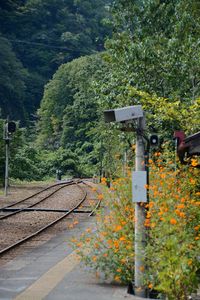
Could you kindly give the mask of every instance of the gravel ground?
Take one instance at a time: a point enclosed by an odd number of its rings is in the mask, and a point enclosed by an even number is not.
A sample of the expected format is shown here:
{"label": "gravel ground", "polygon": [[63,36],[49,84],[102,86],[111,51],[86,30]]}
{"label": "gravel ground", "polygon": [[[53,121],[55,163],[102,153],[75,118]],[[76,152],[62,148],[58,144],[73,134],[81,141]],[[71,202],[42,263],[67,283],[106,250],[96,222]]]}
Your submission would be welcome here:
{"label": "gravel ground", "polygon": [[[1,225],[0,240],[1,249],[18,239],[22,238],[34,231],[39,229],[44,224],[44,220],[52,221],[55,219],[55,215],[60,217],[60,213],[40,212],[26,212],[0,221]],[[79,222],[87,216],[84,214],[78,215],[74,214],[68,218],[65,219],[43,233],[33,239],[29,242],[19,247],[19,249],[15,249],[0,258],[0,264],[6,262],[23,251],[44,243],[54,236],[55,234],[64,230],[68,230],[73,227]],[[62,189],[48,199],[43,203],[37,205],[37,207],[56,209],[70,209],[76,205],[82,197],[84,193],[74,185],[73,186],[69,186]],[[46,187],[48,185],[38,185],[40,186],[31,185],[29,186],[11,187],[9,190],[9,195],[6,197],[2,196],[0,197],[1,207],[8,205],[16,201],[27,197]],[[97,198],[97,194],[92,191],[91,188],[87,187],[88,196],[86,201],[84,204],[86,207]],[[90,186],[94,186],[91,182]]]}

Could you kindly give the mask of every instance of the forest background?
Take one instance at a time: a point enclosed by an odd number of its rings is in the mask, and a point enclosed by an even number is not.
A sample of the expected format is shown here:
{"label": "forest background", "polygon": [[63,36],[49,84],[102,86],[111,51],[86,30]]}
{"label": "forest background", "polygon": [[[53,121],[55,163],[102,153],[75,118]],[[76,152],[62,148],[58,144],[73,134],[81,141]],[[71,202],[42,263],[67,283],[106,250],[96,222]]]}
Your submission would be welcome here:
{"label": "forest background", "polygon": [[[3,0],[0,5],[0,95],[1,117],[0,127],[1,133],[7,116],[18,123],[18,128],[10,143],[10,174],[12,178],[23,180],[41,180],[55,175],[57,169],[61,169],[63,175],[76,176],[91,176],[106,173],[118,177],[125,151],[131,163],[132,153],[126,137],[115,127],[105,126],[102,111],[106,109],[137,104],[142,104],[147,116],[147,134],[156,133],[162,136],[163,141],[172,141],[174,130],[181,129],[190,134],[199,131],[200,93],[200,41],[200,5],[198,0],[187,1],[183,0],[146,1],[70,0],[26,0],[10,1]],[[3,184],[5,155],[4,140],[0,139],[0,179]],[[129,140],[134,144],[134,134],[129,134]]]}

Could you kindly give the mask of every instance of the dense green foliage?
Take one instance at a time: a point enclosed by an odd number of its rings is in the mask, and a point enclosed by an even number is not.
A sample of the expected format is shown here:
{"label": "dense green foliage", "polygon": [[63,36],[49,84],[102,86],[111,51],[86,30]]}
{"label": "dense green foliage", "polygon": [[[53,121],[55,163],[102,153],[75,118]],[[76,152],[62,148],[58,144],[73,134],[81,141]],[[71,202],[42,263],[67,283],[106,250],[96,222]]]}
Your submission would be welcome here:
{"label": "dense green foliage", "polygon": [[39,116],[40,120],[38,124],[39,133],[38,138],[38,143],[40,147],[44,147],[50,150],[54,150],[61,147],[68,149],[77,154],[79,158],[79,169],[83,175],[89,174],[92,175],[92,167],[97,161],[96,155],[93,153],[94,147],[93,135],[90,131],[95,127],[98,116],[98,104],[95,100],[95,92],[93,86],[94,80],[98,80],[100,70],[104,68],[103,62],[100,55],[94,55],[92,56],[86,56],[75,60],[69,63],[62,65],[55,74],[52,80],[46,85],[44,95],[39,112]]}
{"label": "dense green foliage", "polygon": [[[30,114],[34,113],[39,106],[43,91],[44,84],[48,81],[56,70],[62,63],[70,61],[80,56],[103,50],[105,37],[109,34],[109,29],[106,24],[104,25],[103,20],[107,15],[106,5],[108,0],[87,0],[83,1],[75,0],[27,0],[11,1],[1,1],[0,6],[0,21],[1,27],[0,32],[2,36],[0,40],[0,53],[1,57],[0,68],[3,72],[0,83],[2,91],[0,95],[0,105],[4,118],[8,113],[12,119],[21,119],[23,123],[30,118]],[[7,85],[3,83],[6,78]]]}
{"label": "dense green foliage", "polygon": [[[136,104],[142,104],[147,116],[147,135],[152,132],[157,132],[166,139],[172,139],[174,130],[183,129],[189,134],[199,130],[199,83],[198,79],[200,74],[198,36],[199,38],[199,24],[198,3],[193,0],[193,5],[189,5],[183,0],[171,1],[141,1],[137,2],[127,1],[115,1],[112,8],[113,16],[112,25],[114,29],[112,39],[107,40],[106,45],[107,50],[102,56],[104,62],[100,62],[100,58],[90,63],[91,58],[80,59],[62,66],[54,76],[52,81],[46,87],[39,114],[41,120],[39,124],[39,139],[47,147],[54,149],[60,146],[66,147],[77,153],[85,168],[88,163],[95,163],[97,167],[96,172],[103,168],[109,174],[116,173],[118,166],[112,161],[115,154],[122,159],[128,144],[121,133],[113,127],[106,127],[102,118],[103,109]],[[134,138],[130,134],[130,139]]]}
{"label": "dense green foliage", "polygon": [[[200,67],[199,60],[200,50],[198,41],[200,32],[199,11],[199,1],[193,0],[190,4],[187,0],[159,1],[154,0],[146,1],[114,1],[111,7],[112,19],[109,26],[101,22],[109,12],[105,6],[110,1],[78,1],[28,0],[26,1],[3,1],[0,5],[0,16],[2,24],[0,42],[0,53],[1,57],[0,96],[2,112],[4,116],[9,112],[10,116],[24,119],[37,108],[44,88],[44,93],[38,113],[39,118],[35,135],[30,139],[30,130],[26,134],[15,158],[18,165],[23,166],[24,171],[20,176],[14,164],[10,167],[14,177],[34,179],[41,178],[47,175],[55,175],[56,168],[61,168],[63,173],[67,173],[86,176],[104,172],[116,175],[125,153],[132,159],[132,153],[126,140],[127,136],[133,142],[134,134],[125,135],[114,127],[109,127],[104,124],[102,113],[104,109],[136,104],[142,104],[147,116],[147,134],[157,132],[166,139],[171,139],[175,129],[183,129],[189,134],[199,131],[199,93],[200,86],[199,79]],[[101,54],[89,54],[103,49],[103,40],[111,26],[114,34],[106,42],[106,51]],[[52,79],[43,87],[54,72]]]}
{"label": "dense green foliage", "polygon": [[[199,38],[200,28],[199,24],[200,8],[199,2],[195,0],[190,3],[184,0],[170,1],[120,1],[114,1],[113,10],[113,25],[114,29],[112,39],[107,40],[106,45],[105,61],[107,62],[109,71],[102,78],[97,85],[97,101],[105,108],[110,108],[119,107],[136,104],[142,104],[146,113],[147,121],[147,130],[146,135],[155,131],[165,139],[172,139],[174,130],[182,129],[188,134],[194,133],[199,131],[200,123],[199,117],[200,109],[199,101],[200,89],[200,66],[199,59],[200,53]],[[105,143],[105,152],[108,153],[108,143]],[[102,124],[99,132],[102,132]],[[116,153],[120,149],[116,147]],[[109,140],[110,132],[107,135]]]}

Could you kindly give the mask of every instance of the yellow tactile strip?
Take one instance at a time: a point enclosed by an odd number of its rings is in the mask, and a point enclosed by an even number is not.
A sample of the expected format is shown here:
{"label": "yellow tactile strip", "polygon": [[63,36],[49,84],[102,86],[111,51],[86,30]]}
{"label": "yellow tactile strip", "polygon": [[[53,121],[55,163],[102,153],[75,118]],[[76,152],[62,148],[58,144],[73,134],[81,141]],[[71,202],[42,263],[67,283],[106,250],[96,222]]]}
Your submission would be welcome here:
{"label": "yellow tactile strip", "polygon": [[17,296],[14,300],[40,300],[45,298],[56,286],[64,277],[66,274],[73,270],[74,267],[79,264],[80,260],[79,256],[77,255],[76,251],[74,251],[70,254],[64,259],[58,263],[48,271],[42,276],[34,283],[23,292]]}

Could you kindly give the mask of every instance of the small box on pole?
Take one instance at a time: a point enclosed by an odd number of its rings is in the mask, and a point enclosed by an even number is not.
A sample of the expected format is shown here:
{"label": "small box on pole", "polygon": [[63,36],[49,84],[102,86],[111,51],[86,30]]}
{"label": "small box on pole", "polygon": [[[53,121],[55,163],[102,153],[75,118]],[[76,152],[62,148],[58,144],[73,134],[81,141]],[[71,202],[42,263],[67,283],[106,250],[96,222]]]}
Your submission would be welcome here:
{"label": "small box on pole", "polygon": [[147,187],[146,189],[147,181],[147,172],[145,171],[133,171],[132,174],[132,198],[133,202],[147,202]]}

